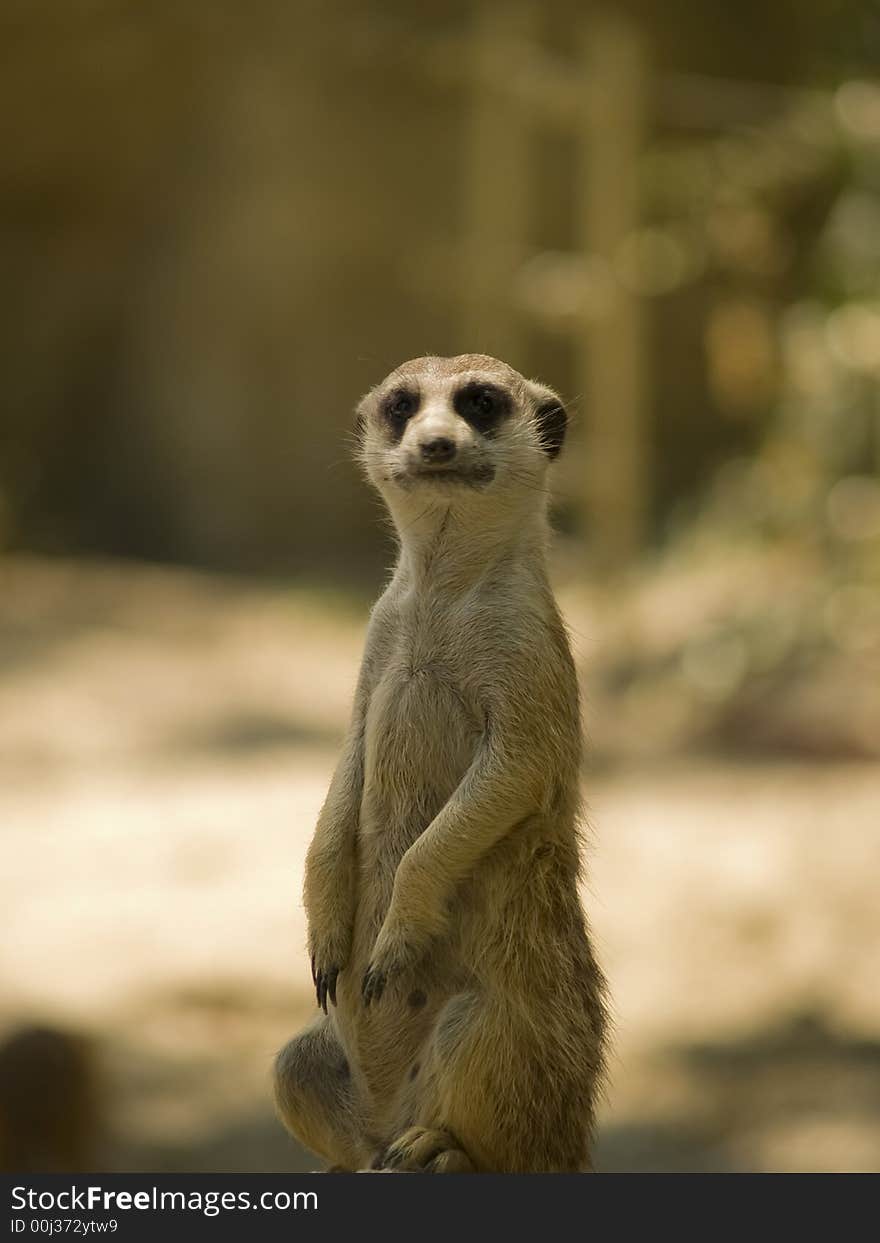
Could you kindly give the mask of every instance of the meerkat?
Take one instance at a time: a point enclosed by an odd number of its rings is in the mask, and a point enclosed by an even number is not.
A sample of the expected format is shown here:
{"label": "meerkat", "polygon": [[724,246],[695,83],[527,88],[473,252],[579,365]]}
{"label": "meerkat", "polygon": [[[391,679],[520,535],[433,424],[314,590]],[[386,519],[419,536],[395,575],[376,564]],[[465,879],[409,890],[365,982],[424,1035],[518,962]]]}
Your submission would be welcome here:
{"label": "meerkat", "polygon": [[555,393],[488,355],[422,358],[402,364],[360,402],[356,423],[361,464],[387,504],[399,537],[399,557],[389,584],[372,611],[349,731],[307,855],[303,890],[319,1016],[278,1054],[275,1071],[275,1103],[289,1132],[337,1169],[389,1169],[430,1172],[572,1172],[588,1170],[605,1032],[604,986],[580,900],[580,720],[578,687],[568,640],[547,578],[548,466],[561,450],[567,426],[565,406]]}

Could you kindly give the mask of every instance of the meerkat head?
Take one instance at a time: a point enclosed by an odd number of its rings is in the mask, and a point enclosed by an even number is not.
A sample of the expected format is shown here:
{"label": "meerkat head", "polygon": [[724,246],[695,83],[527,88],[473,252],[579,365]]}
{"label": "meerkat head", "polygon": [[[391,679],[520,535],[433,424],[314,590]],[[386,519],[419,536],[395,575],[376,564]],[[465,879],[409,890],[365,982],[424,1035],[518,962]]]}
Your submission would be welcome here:
{"label": "meerkat head", "polygon": [[419,504],[478,504],[481,497],[496,502],[503,497],[538,500],[549,463],[561,452],[568,417],[561,399],[549,388],[527,379],[501,361],[485,355],[468,354],[450,358],[426,357],[403,363],[361,400],[357,412],[358,452],[370,480],[394,508],[417,496]]}

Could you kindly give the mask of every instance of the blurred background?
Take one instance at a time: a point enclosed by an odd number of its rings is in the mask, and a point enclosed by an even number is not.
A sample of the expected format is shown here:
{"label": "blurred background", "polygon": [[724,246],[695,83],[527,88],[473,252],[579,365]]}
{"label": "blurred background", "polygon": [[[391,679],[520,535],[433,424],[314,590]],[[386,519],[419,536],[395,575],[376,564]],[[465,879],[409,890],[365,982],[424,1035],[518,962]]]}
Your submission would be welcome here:
{"label": "blurred background", "polygon": [[596,1161],[605,1170],[878,1170],[880,1163],[880,7],[871,0],[624,1],[605,9],[578,2],[220,0],[0,0],[0,315],[4,355],[0,444],[0,1167],[12,1169],[286,1170],[315,1168],[275,1123],[268,1090],[272,1053],[312,1010],[299,896],[302,861],[345,725],[367,614],[394,551],[379,509],[350,461],[351,410],[358,396],[402,359],[423,353],[492,352],[563,391],[577,419],[556,477],[554,579],[576,646],[590,743],[583,778],[593,823],[587,901],[612,989],[617,1033]]}

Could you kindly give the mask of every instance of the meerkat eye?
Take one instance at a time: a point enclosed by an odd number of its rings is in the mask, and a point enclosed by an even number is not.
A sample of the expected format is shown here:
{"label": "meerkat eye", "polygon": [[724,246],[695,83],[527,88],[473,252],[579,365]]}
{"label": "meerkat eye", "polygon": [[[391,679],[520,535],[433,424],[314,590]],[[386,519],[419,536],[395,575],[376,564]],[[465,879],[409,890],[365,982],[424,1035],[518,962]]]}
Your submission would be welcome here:
{"label": "meerkat eye", "polygon": [[413,397],[409,394],[400,394],[389,404],[389,412],[393,417],[400,418],[408,418],[412,413],[415,405]]}
{"label": "meerkat eye", "polygon": [[402,423],[409,419],[416,412],[419,402],[417,395],[407,390],[397,390],[388,397],[384,404],[384,412],[387,418],[395,423]]}
{"label": "meerkat eye", "polygon": [[491,385],[472,383],[465,386],[454,395],[453,404],[455,411],[476,430],[485,435],[491,433],[503,417],[510,411],[510,399],[505,392]]}

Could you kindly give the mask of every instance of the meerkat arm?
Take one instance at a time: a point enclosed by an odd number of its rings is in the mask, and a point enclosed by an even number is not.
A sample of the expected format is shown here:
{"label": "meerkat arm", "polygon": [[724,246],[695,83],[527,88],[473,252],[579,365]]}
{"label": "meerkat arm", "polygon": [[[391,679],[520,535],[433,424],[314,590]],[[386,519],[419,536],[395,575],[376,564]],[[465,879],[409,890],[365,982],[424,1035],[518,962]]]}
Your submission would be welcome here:
{"label": "meerkat arm", "polygon": [[490,714],[482,744],[456,790],[424,832],[405,853],[396,871],[391,904],[378,936],[364,987],[367,1002],[381,994],[387,974],[411,964],[433,938],[444,935],[449,917],[449,900],[458,884],[472,871],[480,859],[515,826],[548,806],[553,796],[552,775],[568,757],[555,755],[553,738],[535,727],[535,720],[553,720],[560,707],[525,702],[511,705],[494,717]]}
{"label": "meerkat arm", "polygon": [[425,926],[425,932],[441,933],[446,921],[446,900],[457,884],[471,872],[478,860],[519,822],[540,811],[544,798],[542,774],[535,767],[534,758],[508,745],[498,745],[490,734],[484,741],[472,764],[454,793],[425,831],[404,855],[396,873],[392,903],[396,917],[407,923]]}
{"label": "meerkat arm", "polygon": [[370,624],[348,732],[306,856],[303,899],[308,921],[312,972],[319,1004],[325,1011],[328,997],[335,1004],[336,979],[346,965],[350,951],[355,902],[356,862],[356,843],[364,781],[364,738],[366,714],[376,675],[377,656],[376,625]]}
{"label": "meerkat arm", "polygon": [[358,809],[363,783],[363,741],[362,708],[356,703],[351,724],[306,856],[303,898],[308,922],[311,965],[319,1003],[326,1011],[327,995],[335,1002],[336,977],[346,964],[349,955],[355,895],[355,858]]}

